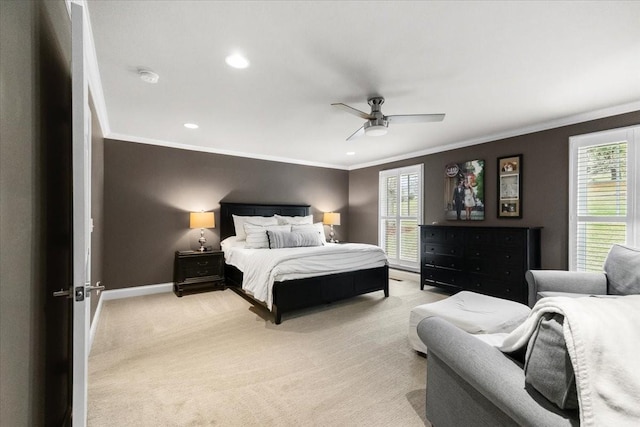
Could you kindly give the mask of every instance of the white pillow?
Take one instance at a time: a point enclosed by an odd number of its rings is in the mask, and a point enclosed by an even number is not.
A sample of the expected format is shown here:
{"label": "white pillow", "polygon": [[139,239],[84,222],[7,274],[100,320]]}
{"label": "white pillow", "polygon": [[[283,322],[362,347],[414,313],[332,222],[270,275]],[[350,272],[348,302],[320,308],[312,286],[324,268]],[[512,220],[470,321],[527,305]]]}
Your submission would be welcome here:
{"label": "white pillow", "polygon": [[299,225],[300,224],[313,224],[313,215],[303,216],[281,216],[275,213],[275,217],[280,225],[291,224],[291,225],[295,224]]}
{"label": "white pillow", "polygon": [[244,216],[232,215],[234,223],[235,233],[239,240],[246,240],[246,235],[244,225],[246,223],[254,225],[260,225],[264,226],[271,225],[276,225],[279,223],[275,217],[251,216]]}
{"label": "white pillow", "polygon": [[282,231],[291,232],[291,225],[276,225],[262,226],[245,223],[244,225],[246,236],[246,248],[258,249],[265,248],[269,248],[269,243],[267,234],[267,230],[274,231]]}
{"label": "white pillow", "polygon": [[235,247],[245,247],[246,243],[247,242],[239,240],[237,236],[230,236],[220,242],[221,248],[223,251],[227,251],[232,248]]}
{"label": "white pillow", "polygon": [[291,232],[304,232],[313,231],[319,233],[321,239],[323,243],[327,241],[324,230],[324,225],[320,222],[312,224],[295,225],[291,225]]}

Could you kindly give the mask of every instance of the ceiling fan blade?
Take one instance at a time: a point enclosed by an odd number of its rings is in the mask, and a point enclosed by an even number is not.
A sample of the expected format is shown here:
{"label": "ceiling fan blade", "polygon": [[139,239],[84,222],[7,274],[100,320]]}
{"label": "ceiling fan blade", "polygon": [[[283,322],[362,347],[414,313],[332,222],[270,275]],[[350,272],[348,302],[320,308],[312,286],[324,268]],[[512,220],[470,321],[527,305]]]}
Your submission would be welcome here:
{"label": "ceiling fan blade", "polygon": [[361,127],[345,140],[348,141],[349,141],[360,137],[364,135],[365,131],[364,130],[364,125]]}
{"label": "ceiling fan blade", "polygon": [[410,115],[393,115],[384,117],[391,123],[397,123],[401,124],[406,123],[415,123],[434,122],[443,121],[445,117],[445,114],[414,114]]}
{"label": "ceiling fan blade", "polygon": [[367,113],[363,112],[347,105],[342,103],[333,103],[331,105],[339,108],[349,113],[368,120],[372,119],[374,117]]}

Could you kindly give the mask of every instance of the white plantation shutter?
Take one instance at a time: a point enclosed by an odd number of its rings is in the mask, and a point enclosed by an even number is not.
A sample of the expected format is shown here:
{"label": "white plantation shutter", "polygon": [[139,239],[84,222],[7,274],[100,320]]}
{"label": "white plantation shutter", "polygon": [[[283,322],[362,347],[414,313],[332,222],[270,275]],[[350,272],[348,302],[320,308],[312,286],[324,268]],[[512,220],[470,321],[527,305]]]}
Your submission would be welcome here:
{"label": "white plantation shutter", "polygon": [[422,164],[398,169],[381,171],[379,177],[379,244],[385,251],[389,259],[390,265],[419,271],[419,225],[422,221]]}
{"label": "white plantation shutter", "polygon": [[638,223],[638,204],[640,200],[636,194],[640,187],[636,178],[636,171],[639,167],[637,144],[634,139],[640,137],[640,127],[635,127],[584,135],[571,138],[570,219],[570,269],[580,271],[602,271],[603,264],[610,247],[615,243],[625,243],[636,246],[640,241],[637,236],[639,230]]}

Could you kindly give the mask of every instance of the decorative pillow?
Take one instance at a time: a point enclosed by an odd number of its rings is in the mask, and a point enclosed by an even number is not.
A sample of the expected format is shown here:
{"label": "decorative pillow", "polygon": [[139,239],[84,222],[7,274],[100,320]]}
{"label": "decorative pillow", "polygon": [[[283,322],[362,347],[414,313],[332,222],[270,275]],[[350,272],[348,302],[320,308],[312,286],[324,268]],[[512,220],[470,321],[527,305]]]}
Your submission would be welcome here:
{"label": "decorative pillow", "polygon": [[604,264],[604,270],[607,276],[608,288],[608,294],[617,295],[621,295],[640,294],[640,249],[637,249],[622,245],[614,244],[611,248]]}
{"label": "decorative pillow", "polygon": [[278,223],[276,217],[250,216],[244,216],[232,215],[234,224],[235,233],[239,240],[246,240],[246,234],[244,228],[245,223],[264,226],[271,225],[277,225]]}
{"label": "decorative pillow", "polygon": [[320,222],[312,224],[296,225],[291,225],[291,232],[308,232],[312,231],[318,233],[323,243],[327,241],[324,230],[324,225]]}
{"label": "decorative pillow", "polygon": [[544,315],[539,321],[537,326],[529,341],[525,358],[525,382],[529,384],[550,401],[562,409],[578,409],[578,402],[575,379],[575,375],[567,349],[563,333],[563,327],[564,315],[548,313]]}
{"label": "decorative pillow", "polygon": [[319,233],[314,231],[302,232],[287,232],[271,230],[267,230],[267,235],[270,249],[301,247],[321,246],[325,243],[321,240]]}
{"label": "decorative pillow", "polygon": [[313,224],[313,215],[303,216],[282,216],[275,214],[274,216],[277,220],[279,225],[292,224],[290,225],[297,224],[295,225],[306,224]]}
{"label": "decorative pillow", "polygon": [[244,227],[246,235],[246,248],[256,249],[269,248],[269,243],[267,235],[268,230],[287,232],[291,229],[291,225],[276,225],[262,226],[245,223]]}

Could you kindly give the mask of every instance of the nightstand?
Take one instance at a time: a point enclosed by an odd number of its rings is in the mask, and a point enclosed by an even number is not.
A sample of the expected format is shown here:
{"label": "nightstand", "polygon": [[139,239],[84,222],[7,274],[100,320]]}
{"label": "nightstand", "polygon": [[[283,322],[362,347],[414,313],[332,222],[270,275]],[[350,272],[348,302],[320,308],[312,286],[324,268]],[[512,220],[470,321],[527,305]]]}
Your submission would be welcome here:
{"label": "nightstand", "polygon": [[198,251],[176,251],[174,265],[174,291],[178,297],[182,297],[185,290],[189,291],[193,290],[198,291],[208,290],[225,289],[224,278],[224,259],[223,250],[202,252]]}

